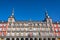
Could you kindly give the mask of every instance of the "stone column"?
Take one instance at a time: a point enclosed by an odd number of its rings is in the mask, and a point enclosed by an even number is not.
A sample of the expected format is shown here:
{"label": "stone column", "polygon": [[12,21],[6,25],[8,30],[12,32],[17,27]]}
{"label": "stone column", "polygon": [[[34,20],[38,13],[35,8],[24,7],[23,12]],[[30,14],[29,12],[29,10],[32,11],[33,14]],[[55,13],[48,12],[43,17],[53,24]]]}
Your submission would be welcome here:
{"label": "stone column", "polygon": [[43,36],[41,39],[43,40]]}
{"label": "stone column", "polygon": [[36,39],[39,40],[39,38]]}
{"label": "stone column", "polygon": [[0,39],[1,40],[1,37]]}
{"label": "stone column", "polygon": [[48,40],[47,36],[46,39],[47,40]]}
{"label": "stone column", "polygon": [[18,39],[21,40],[21,38]]}
{"label": "stone column", "polygon": [[16,38],[13,39],[16,40]]}
{"label": "stone column", "polygon": [[30,38],[27,39],[30,40]]}
{"label": "stone column", "polygon": [[12,40],[12,38],[9,39]]}
{"label": "stone column", "polygon": [[34,40],[34,38],[32,39]]}
{"label": "stone column", "polygon": [[25,38],[23,39],[25,40]]}
{"label": "stone column", "polygon": [[50,38],[51,40],[53,39],[51,38]]}

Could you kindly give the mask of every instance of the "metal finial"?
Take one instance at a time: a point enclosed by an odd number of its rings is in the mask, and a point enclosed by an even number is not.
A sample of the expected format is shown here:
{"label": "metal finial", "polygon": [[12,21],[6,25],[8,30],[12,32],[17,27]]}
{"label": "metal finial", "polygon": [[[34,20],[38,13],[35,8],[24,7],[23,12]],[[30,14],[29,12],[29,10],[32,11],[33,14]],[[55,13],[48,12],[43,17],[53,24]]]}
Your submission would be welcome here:
{"label": "metal finial", "polygon": [[13,16],[14,14],[14,9],[13,7],[12,14]]}
{"label": "metal finial", "polygon": [[48,12],[45,7],[45,14],[46,18],[49,18],[48,13]]}
{"label": "metal finial", "polygon": [[45,12],[47,16],[48,14],[48,12],[46,8],[45,7]]}

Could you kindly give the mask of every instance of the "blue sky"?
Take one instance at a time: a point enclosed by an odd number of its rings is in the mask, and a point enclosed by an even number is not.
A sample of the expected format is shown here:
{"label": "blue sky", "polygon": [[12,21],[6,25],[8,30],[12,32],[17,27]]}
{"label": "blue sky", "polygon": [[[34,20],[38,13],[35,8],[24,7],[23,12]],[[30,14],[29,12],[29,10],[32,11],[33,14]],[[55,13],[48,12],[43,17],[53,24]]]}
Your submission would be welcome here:
{"label": "blue sky", "polygon": [[[5,21],[9,19],[7,18],[11,15],[12,11],[12,8],[14,8],[14,12],[15,16],[14,14],[16,20],[30,20],[28,19],[35,20],[43,20],[45,17],[45,12],[47,9],[48,11],[48,13],[50,17],[51,17],[53,21],[60,21],[60,0],[0,0],[0,20],[5,20]],[[46,7],[46,10],[45,9]]]}

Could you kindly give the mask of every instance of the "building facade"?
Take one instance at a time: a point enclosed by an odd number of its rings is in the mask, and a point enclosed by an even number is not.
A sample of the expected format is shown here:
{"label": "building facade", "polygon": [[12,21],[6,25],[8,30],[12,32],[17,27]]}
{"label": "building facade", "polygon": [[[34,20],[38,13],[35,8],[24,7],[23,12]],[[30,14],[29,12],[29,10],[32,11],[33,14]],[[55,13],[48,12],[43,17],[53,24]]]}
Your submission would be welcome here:
{"label": "building facade", "polygon": [[60,22],[53,22],[51,18],[48,16],[48,12],[46,10],[45,15],[45,16],[44,20],[40,21],[31,21],[33,20],[25,21],[16,21],[14,15],[14,11],[13,9],[12,14],[8,19],[9,20],[5,22],[5,21],[0,22],[0,40],[60,40]]}

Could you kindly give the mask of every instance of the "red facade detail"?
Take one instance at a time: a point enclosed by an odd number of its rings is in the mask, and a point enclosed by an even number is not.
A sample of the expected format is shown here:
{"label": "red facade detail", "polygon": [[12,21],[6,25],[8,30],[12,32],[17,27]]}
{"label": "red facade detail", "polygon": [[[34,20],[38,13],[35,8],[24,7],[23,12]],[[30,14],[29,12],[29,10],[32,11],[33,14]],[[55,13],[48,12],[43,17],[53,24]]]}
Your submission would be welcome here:
{"label": "red facade detail", "polygon": [[54,35],[56,36],[60,36],[60,34],[58,24],[54,24],[56,25],[56,28],[54,25],[53,23],[53,25]]}
{"label": "red facade detail", "polygon": [[4,24],[1,25],[3,26],[0,26],[1,29],[2,27],[2,30],[0,32],[0,36],[6,36],[7,32],[8,25],[4,26]]}

